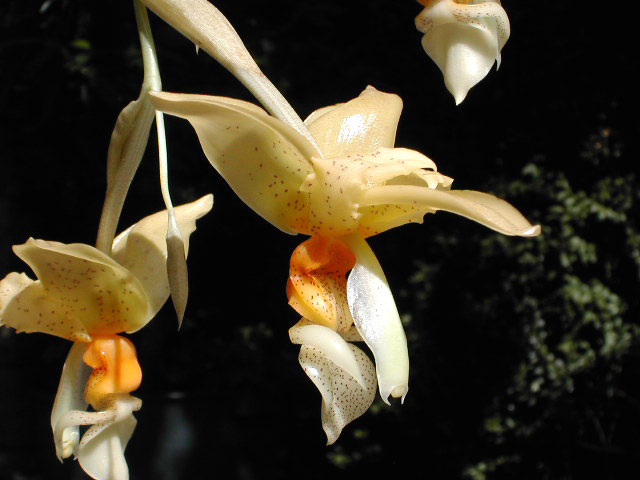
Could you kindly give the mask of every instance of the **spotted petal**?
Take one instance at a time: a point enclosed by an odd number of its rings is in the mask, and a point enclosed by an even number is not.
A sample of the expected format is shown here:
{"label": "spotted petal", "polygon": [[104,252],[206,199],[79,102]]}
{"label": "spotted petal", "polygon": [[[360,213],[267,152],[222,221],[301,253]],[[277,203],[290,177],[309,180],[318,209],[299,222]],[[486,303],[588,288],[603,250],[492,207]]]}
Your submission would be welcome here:
{"label": "spotted petal", "polygon": [[305,372],[317,387],[322,396],[322,420],[323,428],[327,436],[327,446],[335,442],[346,425],[366,412],[375,398],[376,386],[375,368],[369,359],[360,349],[353,345],[347,344],[351,350],[362,373],[366,388],[362,387],[351,375],[324,356],[321,351],[313,347],[302,345],[298,360]]}
{"label": "spotted petal", "polygon": [[195,129],[205,154],[211,164],[223,177],[240,198],[257,213],[284,232],[293,234],[304,231],[308,213],[306,194],[299,192],[300,185],[311,170],[307,158],[321,155],[308,140],[288,125],[270,116],[263,110],[250,103],[223,97],[158,92],[150,94],[157,109],[166,113],[187,119]]}
{"label": "spotted petal", "polygon": [[14,246],[14,252],[31,267],[39,280],[30,284],[11,299],[2,312],[2,322],[20,332],[40,332],[55,335],[75,341],[90,341],[93,334],[109,335],[125,331],[130,332],[138,330],[151,319],[147,295],[142,285],[134,275],[111,258],[94,248],[84,244],[64,244],[31,239],[22,245]]}

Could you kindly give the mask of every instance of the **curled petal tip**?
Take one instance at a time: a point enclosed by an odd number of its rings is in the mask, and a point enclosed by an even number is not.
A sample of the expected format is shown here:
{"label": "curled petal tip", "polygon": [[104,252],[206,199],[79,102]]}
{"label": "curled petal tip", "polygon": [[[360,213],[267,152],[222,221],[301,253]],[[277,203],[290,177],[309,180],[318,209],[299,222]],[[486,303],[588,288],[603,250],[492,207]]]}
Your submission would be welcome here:
{"label": "curled petal tip", "polygon": [[538,236],[541,232],[541,226],[539,225],[535,225],[530,228],[522,233],[521,236],[526,237],[533,237]]}

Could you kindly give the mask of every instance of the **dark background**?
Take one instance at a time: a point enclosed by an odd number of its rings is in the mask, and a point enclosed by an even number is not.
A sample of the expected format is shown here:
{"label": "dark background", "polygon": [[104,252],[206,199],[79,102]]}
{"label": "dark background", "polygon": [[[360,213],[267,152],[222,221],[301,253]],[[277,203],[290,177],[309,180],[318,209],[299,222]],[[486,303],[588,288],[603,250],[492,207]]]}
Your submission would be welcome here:
{"label": "dark background", "polygon": [[[622,479],[640,463],[640,279],[640,233],[636,56],[630,47],[633,30],[622,7],[586,8],[575,2],[502,2],[511,20],[512,36],[504,49],[501,71],[492,71],[457,108],[444,86],[440,72],[423,51],[412,21],[422,8],[411,0],[243,1],[220,0],[216,5],[225,13],[265,72],[304,119],[313,109],[354,98],[367,84],[401,95],[405,103],[396,145],[425,152],[458,187],[488,191],[509,200],[543,228],[543,236],[533,240],[504,237],[446,212],[428,216],[424,224],[395,229],[370,240],[394,291],[408,334],[411,363],[410,390],[404,405],[385,406],[378,398],[369,412],[346,428],[336,445],[327,448],[320,422],[320,396],[297,364],[298,347],[289,343],[287,332],[298,316],[287,304],[284,291],[290,253],[303,239],[282,234],[241,203],[205,160],[191,128],[183,121],[167,119],[173,203],[188,202],[210,191],[216,196],[213,212],[201,220],[190,251],[190,299],[184,324],[179,334],[170,304],[144,329],[133,336],[144,372],[138,427],[126,451],[132,479],[231,478],[345,478],[354,474],[415,475],[432,479]],[[64,242],[94,243],[104,190],[106,150],[116,115],[138,93],[142,75],[132,6],[127,2],[3,0],[0,14],[0,273],[27,269],[9,249],[30,236]],[[0,479],[20,480],[86,478],[76,462],[57,463],[49,425],[50,410],[69,342],[43,335],[18,335],[6,328],[0,332]],[[151,14],[165,90],[224,95],[253,101],[250,95],[228,72]],[[121,228],[162,207],[154,138],[125,205]]]}

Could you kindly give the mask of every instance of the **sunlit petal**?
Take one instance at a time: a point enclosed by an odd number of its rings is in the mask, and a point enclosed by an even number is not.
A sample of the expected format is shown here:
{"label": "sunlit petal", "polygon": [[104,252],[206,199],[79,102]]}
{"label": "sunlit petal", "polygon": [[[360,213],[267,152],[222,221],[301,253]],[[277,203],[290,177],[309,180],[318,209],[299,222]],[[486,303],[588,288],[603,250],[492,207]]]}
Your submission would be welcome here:
{"label": "sunlit petal", "polygon": [[357,234],[344,239],[356,256],[356,264],[348,277],[347,288],[348,302],[356,327],[374,355],[381,398],[388,404],[388,396],[404,399],[408,389],[409,360],[405,334],[390,289],[383,272],[375,256],[363,238]]}
{"label": "sunlit petal", "polygon": [[360,349],[353,345],[346,344],[351,350],[362,374],[366,388],[362,387],[353,377],[325,357],[320,350],[303,344],[299,356],[299,361],[305,372],[317,387],[323,397],[322,408],[322,420],[323,428],[327,436],[327,444],[329,445],[335,442],[346,425],[366,412],[375,397],[376,387],[376,379],[375,368],[369,359]]}
{"label": "sunlit petal", "polygon": [[344,370],[360,384],[364,388],[366,388],[365,380],[357,361],[349,345],[340,334],[333,330],[324,326],[313,324],[304,319],[289,330],[289,335],[292,343],[313,347],[334,364]]}
{"label": "sunlit petal", "polygon": [[39,280],[31,284],[14,297],[5,308],[2,317],[4,323],[20,332],[40,332],[60,336],[75,341],[91,341],[91,334],[108,334],[138,330],[150,320],[147,296],[141,284],[135,276],[111,258],[94,248],[83,244],[72,244],[68,245],[40,240],[29,239],[25,244],[14,246],[14,252],[32,268]]}
{"label": "sunlit petal", "polygon": [[[169,296],[169,285],[166,266],[167,250],[165,235],[167,231],[167,211],[163,210],[141,220],[117,236],[113,243],[112,255],[115,260],[134,274],[142,284],[149,298],[150,306],[149,316],[153,317],[158,312]],[[196,230],[196,221],[211,210],[213,203],[213,195],[207,195],[194,202],[176,207],[175,212],[178,224],[184,239],[186,255],[189,247],[189,236]]]}
{"label": "sunlit petal", "polygon": [[330,158],[358,153],[363,154],[368,153],[383,147],[393,147],[395,140],[396,130],[402,107],[402,101],[399,96],[379,91],[369,85],[359,96],[348,102],[318,110],[310,115],[305,121],[310,131],[316,140],[325,157]]}
{"label": "sunlit petal", "polygon": [[422,205],[429,211],[443,210],[463,216],[506,235],[530,237],[538,235],[541,230],[539,225],[532,225],[520,212],[507,202],[492,195],[480,192],[465,190],[439,190],[410,186],[384,186],[373,188],[364,193],[362,199],[362,205],[395,204]]}
{"label": "sunlit petal", "polygon": [[311,170],[307,158],[320,155],[308,140],[290,127],[270,116],[266,112],[252,104],[229,98],[159,92],[151,95],[156,108],[166,113],[187,119],[195,129],[205,154],[210,162],[244,202],[265,219],[283,231],[294,234],[305,231],[308,214],[307,196],[299,191],[299,187]]}

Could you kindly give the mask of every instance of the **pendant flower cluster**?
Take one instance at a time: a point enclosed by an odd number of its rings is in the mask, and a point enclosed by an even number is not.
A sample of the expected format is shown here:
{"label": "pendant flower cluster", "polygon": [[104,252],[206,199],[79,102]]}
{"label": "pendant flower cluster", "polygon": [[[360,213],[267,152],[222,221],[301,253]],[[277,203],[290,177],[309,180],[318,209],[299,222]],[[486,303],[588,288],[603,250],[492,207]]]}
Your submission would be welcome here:
{"label": "pendant flower cluster", "polygon": [[408,390],[409,363],[405,336],[393,298],[384,274],[365,238],[409,222],[421,222],[425,214],[443,210],[464,216],[503,234],[530,237],[538,235],[541,227],[532,225],[510,204],[492,195],[474,191],[451,189],[452,179],[439,173],[434,162],[419,152],[394,146],[396,130],[402,106],[400,97],[367,87],[360,96],[346,103],[322,108],[311,114],[304,123],[315,141],[315,145],[291,127],[252,104],[230,98],[160,92],[150,94],[157,110],[187,119],[195,129],[206,157],[243,201],[261,216],[284,232],[311,235],[292,255],[288,289],[289,303],[304,318],[289,331],[292,342],[302,345],[299,360],[305,371],[319,389],[323,397],[322,420],[330,444],[335,440],[345,424],[365,412],[373,399],[371,393],[375,386],[368,358],[350,342],[363,340],[373,352],[377,381],[382,399],[387,403],[389,396],[403,399]]}
{"label": "pendant flower cluster", "polygon": [[[129,394],[141,384],[142,375],[135,348],[130,340],[119,335],[124,332],[132,333],[144,327],[157,313],[170,295],[166,264],[167,254],[165,239],[167,228],[167,212],[163,211],[144,218],[114,239],[112,257],[86,244],[68,244],[30,239],[25,244],[14,246],[14,253],[29,265],[37,277],[35,281],[23,273],[10,273],[0,283],[0,324],[25,333],[41,332],[74,341],[64,366],[51,417],[51,424],[58,458],[77,457],[82,467],[91,477],[100,480],[129,478],[124,450],[137,423],[132,413],[141,408],[141,400]],[[175,208],[176,218],[185,237],[187,254],[189,236],[195,229],[195,221],[212,209],[212,196],[208,195],[195,202]],[[79,428],[82,424],[91,426],[80,439]],[[94,411],[86,411],[89,404]]]}
{"label": "pendant flower cluster", "polygon": [[417,29],[423,33],[422,46],[426,52],[442,71],[446,87],[454,97],[456,104],[460,104],[465,98],[469,90],[483,79],[495,63],[500,66],[502,49],[510,35],[510,26],[508,17],[499,0],[417,0],[426,7],[415,19]]}

